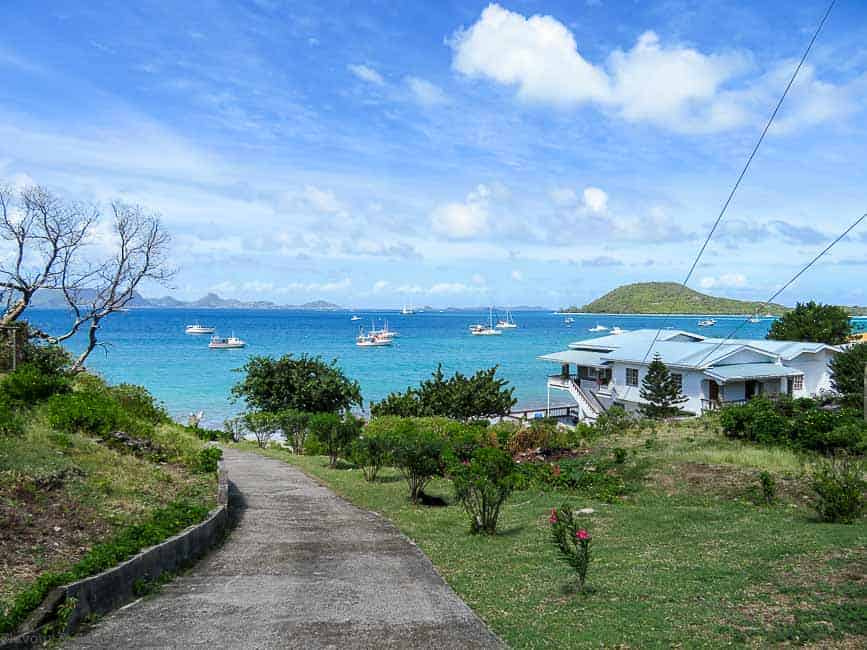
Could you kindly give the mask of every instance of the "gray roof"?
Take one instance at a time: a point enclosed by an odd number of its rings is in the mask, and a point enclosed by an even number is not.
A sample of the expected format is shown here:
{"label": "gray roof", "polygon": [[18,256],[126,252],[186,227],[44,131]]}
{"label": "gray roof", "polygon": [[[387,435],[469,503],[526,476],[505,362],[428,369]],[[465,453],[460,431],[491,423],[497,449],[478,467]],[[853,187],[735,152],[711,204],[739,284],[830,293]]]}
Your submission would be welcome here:
{"label": "gray roof", "polygon": [[733,380],[773,378],[796,376],[804,373],[800,370],[772,363],[749,363],[745,364],[738,364],[717,366],[705,370],[705,375],[724,382]]}
{"label": "gray roof", "polygon": [[734,339],[706,338],[694,333],[677,330],[642,329],[579,341],[569,344],[570,350],[545,355],[539,358],[546,360],[595,367],[614,361],[647,365],[657,353],[667,365],[682,368],[705,369],[723,364],[729,358],[740,351],[747,351],[758,357],[767,359],[767,364],[759,362],[738,365],[760,365],[775,364],[780,360],[787,361],[805,353],[816,353],[826,349],[836,351],[840,348],[819,343],[787,341],[772,341],[760,339]]}

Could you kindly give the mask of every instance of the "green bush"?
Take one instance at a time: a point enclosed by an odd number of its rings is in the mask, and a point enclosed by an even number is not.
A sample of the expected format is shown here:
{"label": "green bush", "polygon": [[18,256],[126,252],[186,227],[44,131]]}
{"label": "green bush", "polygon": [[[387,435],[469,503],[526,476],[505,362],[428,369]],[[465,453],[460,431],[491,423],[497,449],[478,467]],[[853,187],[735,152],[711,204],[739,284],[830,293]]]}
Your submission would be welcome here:
{"label": "green bush", "polygon": [[21,407],[29,407],[54,395],[69,392],[70,388],[70,381],[65,375],[48,373],[43,372],[38,366],[30,364],[23,364],[14,371],[4,376],[0,382],[0,403],[4,402]]}
{"label": "green bush", "polygon": [[300,455],[304,453],[306,438],[309,430],[310,414],[292,409],[286,409],[277,413],[278,422],[286,440],[291,445],[293,453]]}
{"label": "green bush", "polygon": [[388,441],[385,437],[368,435],[366,431],[364,435],[352,442],[349,448],[349,459],[361,469],[364,477],[369,482],[375,481],[380,469],[390,461],[390,451]]}
{"label": "green bush", "polygon": [[867,487],[863,477],[865,470],[863,462],[845,455],[839,455],[819,462],[812,472],[812,488],[816,495],[815,507],[821,521],[837,523],[851,523],[860,517],[865,508],[864,492]]}
{"label": "green bush", "polygon": [[761,471],[758,476],[763,500],[765,504],[770,505],[775,501],[776,495],[776,482],[773,476],[768,471]]}
{"label": "green bush", "polygon": [[117,401],[105,392],[79,391],[72,393],[55,395],[47,401],[46,412],[49,423],[55,429],[67,432],[80,432],[99,436],[103,436],[115,430],[139,431],[141,429],[121,408]]}
{"label": "green bush", "polygon": [[18,412],[14,410],[6,403],[0,403],[0,436],[18,436],[23,435],[25,428],[24,419]]}
{"label": "green bush", "polygon": [[455,464],[450,470],[456,498],[460,501],[470,518],[470,533],[475,533],[495,534],[501,507],[515,487],[515,464],[510,455],[499,449],[488,447],[482,447],[474,450],[469,459]]}
{"label": "green bush", "polygon": [[108,388],[109,393],[115,398],[123,410],[131,416],[155,424],[159,424],[171,421],[170,417],[162,404],[143,387],[136,385],[124,383]]}
{"label": "green bush", "polygon": [[197,473],[215,473],[218,468],[218,462],[222,459],[223,453],[221,449],[217,447],[205,447],[199,451],[194,469]]}
{"label": "green bush", "polygon": [[508,450],[514,455],[535,448],[545,449],[556,447],[559,435],[557,421],[552,418],[540,418],[532,420],[528,426],[518,430],[508,443]]}
{"label": "green bush", "polygon": [[309,423],[310,434],[320,442],[329,458],[331,467],[335,466],[339,456],[346,453],[351,443],[359,437],[361,429],[361,422],[349,413],[342,417],[333,413],[319,413],[311,416]]}
{"label": "green bush", "polygon": [[421,428],[411,420],[406,420],[400,435],[395,435],[390,438],[391,454],[394,464],[407,482],[410,492],[410,499],[413,503],[417,503],[421,496],[425,487],[434,477],[442,474],[443,456],[447,443],[440,435],[433,431]]}
{"label": "green bush", "polygon": [[786,445],[828,454],[838,450],[862,453],[867,446],[867,427],[856,411],[847,409],[832,410],[822,409],[815,400],[805,399],[792,400],[784,397],[776,401],[758,397],[742,405],[728,405],[721,410],[720,423],[726,436],[758,443]]}

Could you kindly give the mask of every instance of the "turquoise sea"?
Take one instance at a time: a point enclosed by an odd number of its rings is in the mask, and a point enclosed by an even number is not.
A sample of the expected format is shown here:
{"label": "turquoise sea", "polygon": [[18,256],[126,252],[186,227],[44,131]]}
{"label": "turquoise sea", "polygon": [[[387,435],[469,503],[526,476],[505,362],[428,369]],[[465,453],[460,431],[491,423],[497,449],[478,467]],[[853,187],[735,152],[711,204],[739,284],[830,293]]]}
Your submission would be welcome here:
{"label": "turquoise sea", "polygon": [[[566,325],[564,316],[545,312],[515,312],[513,316],[519,327],[496,337],[473,337],[468,332],[469,324],[487,321],[487,313],[451,312],[426,312],[405,317],[395,312],[357,312],[364,320],[352,323],[349,312],[322,312],[275,310],[234,310],[136,309],[107,318],[99,336],[108,347],[93,352],[88,366],[111,382],[128,382],[144,385],[162,401],[174,417],[184,418],[192,411],[203,410],[208,425],[219,425],[223,419],[240,411],[242,405],[230,402],[230,388],[240,377],[235,371],[252,355],[313,354],[336,360],[347,374],[360,382],[365,404],[425,379],[441,361],[446,372],[469,372],[499,364],[501,375],[510,381],[521,406],[538,406],[545,403],[546,375],[557,370],[551,364],[536,359],[539,355],[563,349],[572,341],[599,336],[587,330],[597,324],[633,329],[666,326],[723,337],[746,320],[742,317],[718,317],[716,326],[698,328],[699,317],[573,315],[574,324]],[[236,334],[247,342],[245,350],[208,350],[208,336],[185,335],[185,325],[197,322],[215,327],[220,335]],[[372,318],[379,326],[384,318],[399,335],[391,347],[358,348],[354,341],[360,324],[369,329]],[[32,310],[28,317],[36,324],[56,332],[67,319],[62,311]],[[772,321],[767,319],[757,323],[746,323],[737,336],[763,339]],[[81,349],[81,341],[72,340],[70,348]]]}

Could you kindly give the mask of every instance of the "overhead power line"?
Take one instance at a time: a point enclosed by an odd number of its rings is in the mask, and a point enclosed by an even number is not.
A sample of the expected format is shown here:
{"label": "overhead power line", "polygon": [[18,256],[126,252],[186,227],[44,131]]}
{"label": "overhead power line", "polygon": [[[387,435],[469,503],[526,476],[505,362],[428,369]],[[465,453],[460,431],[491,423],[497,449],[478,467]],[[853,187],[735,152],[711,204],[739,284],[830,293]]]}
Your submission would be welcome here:
{"label": "overhead power line", "polygon": [[[732,200],[775,119],[779,111],[827,20],[837,0],[831,0],[789,80],[783,92],[775,106],[748,158],[722,206],[720,211],[689,269],[687,274],[681,285],[681,290],[685,289],[712,238],[723,219]],[[658,339],[661,332],[670,321],[666,320],[657,330],[652,341],[643,358],[644,363]]]}
{"label": "overhead power line", "polygon": [[[867,218],[867,212],[853,222],[850,226],[831,242],[784,284],[769,298],[761,305],[760,310],[767,308],[771,303],[840,241],[846,237],[851,231]],[[706,354],[696,365],[700,367],[717,349],[735,336],[746,324],[749,320],[745,320],[733,330]]]}

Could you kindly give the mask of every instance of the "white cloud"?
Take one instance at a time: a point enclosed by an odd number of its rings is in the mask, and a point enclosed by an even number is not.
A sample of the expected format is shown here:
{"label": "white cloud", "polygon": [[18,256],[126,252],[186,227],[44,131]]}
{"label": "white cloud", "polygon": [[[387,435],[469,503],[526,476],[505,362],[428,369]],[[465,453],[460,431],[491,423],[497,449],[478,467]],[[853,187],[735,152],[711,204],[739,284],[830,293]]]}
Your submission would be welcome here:
{"label": "white cloud", "polygon": [[583,195],[583,204],[586,209],[595,214],[601,214],[607,211],[608,196],[606,192],[599,188],[591,187],[584,188]]}
{"label": "white cloud", "polygon": [[412,76],[405,78],[405,81],[415,101],[423,106],[428,107],[445,103],[449,100],[440,87],[424,79]]}
{"label": "white cloud", "polygon": [[304,199],[310,206],[319,212],[327,214],[332,214],[344,217],[348,215],[346,208],[331,190],[324,190],[312,185],[307,185],[304,190]]}
{"label": "white cloud", "polygon": [[720,288],[738,288],[746,286],[747,282],[747,278],[744,274],[736,273],[725,273],[717,277],[711,276],[706,276],[701,279],[700,284],[701,288],[707,289]]}
{"label": "white cloud", "polygon": [[314,282],[310,283],[294,282],[277,289],[277,293],[306,292],[336,292],[350,288],[352,284],[351,279],[347,277],[340,280],[323,283]]}
{"label": "white cloud", "polygon": [[[676,132],[715,132],[747,124],[774,102],[793,69],[793,62],[779,63],[766,74],[733,89],[732,85],[754,69],[750,55],[740,52],[705,53],[684,45],[664,44],[653,30],[642,33],[630,50],[614,49],[601,64],[594,64],[583,57],[571,30],[552,16],[534,15],[529,18],[491,3],[472,26],[458,30],[448,42],[453,50],[453,69],[468,77],[489,79],[503,85],[516,86],[519,99],[562,107],[593,104],[631,122],[648,122]],[[812,67],[804,66],[776,130],[784,131],[829,120],[855,109],[855,98],[867,83],[867,75],[842,87],[816,79]]]}
{"label": "white cloud", "polygon": [[429,288],[426,293],[430,295],[450,295],[474,293],[482,293],[485,291],[485,287],[472,286],[461,283],[436,283]]}
{"label": "white cloud", "polygon": [[431,222],[434,231],[451,239],[465,239],[474,237],[486,232],[489,227],[489,209],[491,190],[486,186],[480,183],[474,191],[469,194],[463,203],[447,203],[436,208],[432,213]]}
{"label": "white cloud", "polygon": [[523,281],[523,275],[520,271],[516,270],[511,271],[511,276],[512,280],[519,282]]}
{"label": "white cloud", "polygon": [[486,284],[486,278],[481,274],[477,273],[472,276],[471,280],[472,280],[473,284],[481,286]]}
{"label": "white cloud", "polygon": [[385,82],[380,73],[371,67],[363,64],[350,64],[347,67],[355,76],[364,81],[382,86]]}

